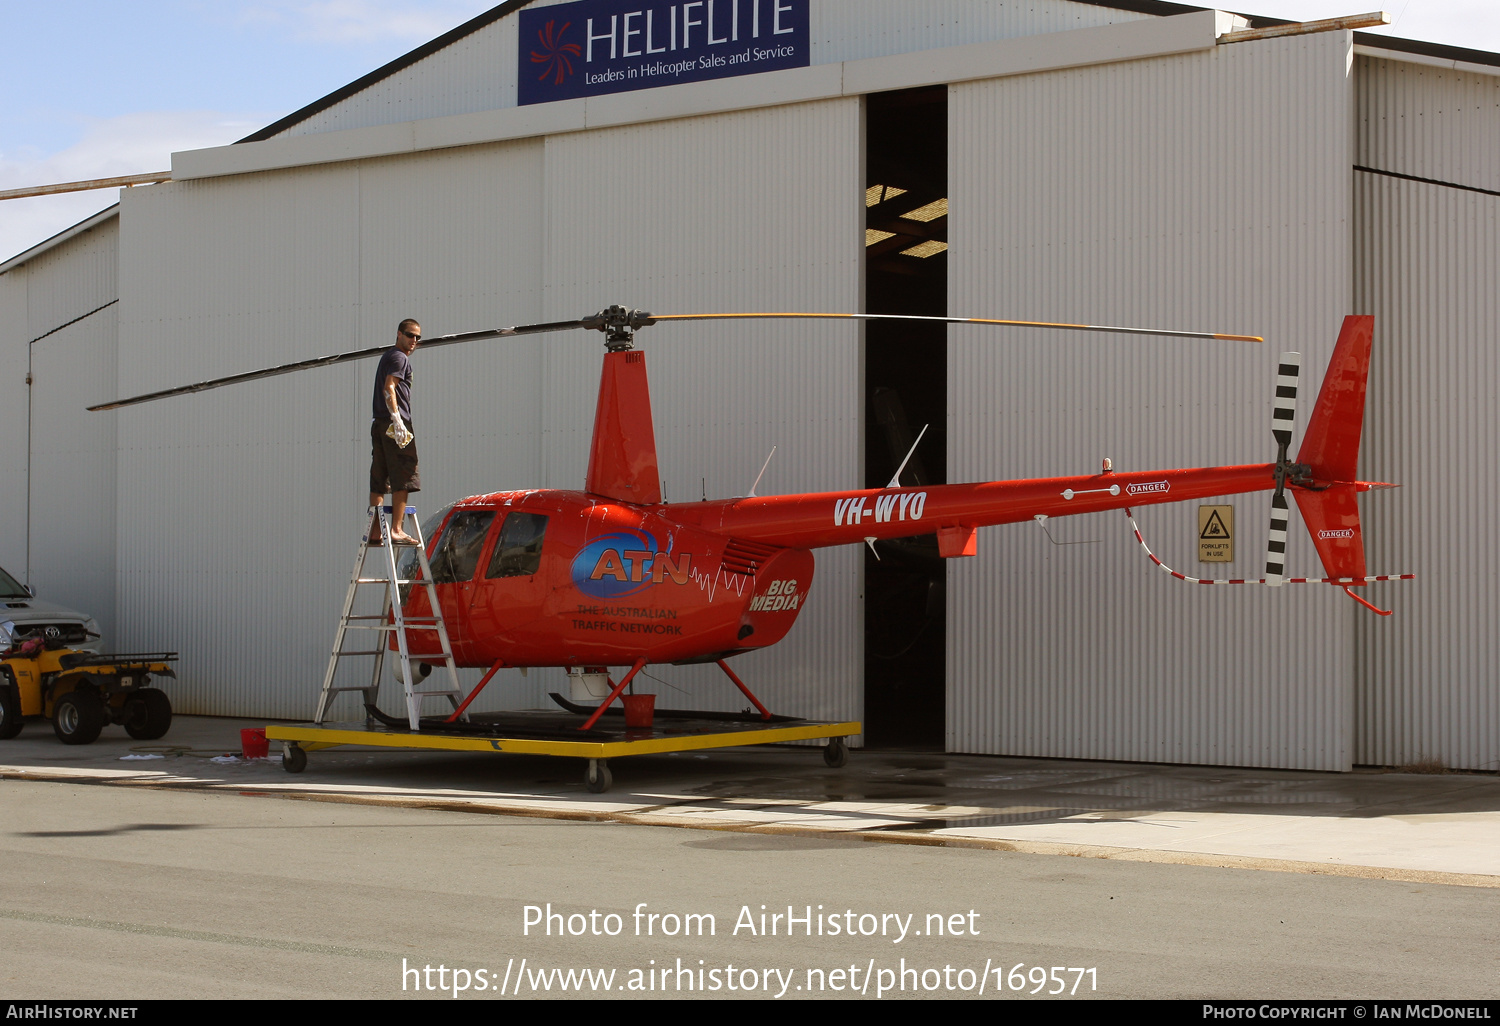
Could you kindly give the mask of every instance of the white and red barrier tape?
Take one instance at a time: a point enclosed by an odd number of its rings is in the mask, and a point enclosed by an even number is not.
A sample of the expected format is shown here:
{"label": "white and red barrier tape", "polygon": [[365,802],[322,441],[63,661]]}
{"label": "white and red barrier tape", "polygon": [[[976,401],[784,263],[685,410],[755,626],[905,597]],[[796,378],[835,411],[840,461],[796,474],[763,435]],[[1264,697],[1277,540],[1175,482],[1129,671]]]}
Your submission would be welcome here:
{"label": "white and red barrier tape", "polygon": [[[1186,575],[1167,566],[1147,545],[1129,507],[1125,507],[1124,512],[1131,526],[1136,540],[1149,558],[1156,566],[1174,578],[1190,583],[1206,585],[1242,585],[1267,584],[1266,579],[1200,579]],[[1380,610],[1349,590],[1350,586],[1379,581],[1415,580],[1416,574],[1401,574],[1397,575],[1379,575],[1357,578],[1283,578],[1281,584],[1309,584],[1318,583],[1340,586],[1351,598],[1381,615],[1390,615],[1390,611]]]}

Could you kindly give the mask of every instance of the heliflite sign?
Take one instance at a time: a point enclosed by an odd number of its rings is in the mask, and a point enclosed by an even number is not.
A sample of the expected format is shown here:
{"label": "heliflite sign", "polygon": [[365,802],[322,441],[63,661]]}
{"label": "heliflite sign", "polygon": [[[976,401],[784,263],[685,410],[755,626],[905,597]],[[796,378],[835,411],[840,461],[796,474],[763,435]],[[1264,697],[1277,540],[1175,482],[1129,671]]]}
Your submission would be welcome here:
{"label": "heliflite sign", "polygon": [[572,3],[519,11],[518,103],[524,105],[809,66],[809,0],[582,0]]}

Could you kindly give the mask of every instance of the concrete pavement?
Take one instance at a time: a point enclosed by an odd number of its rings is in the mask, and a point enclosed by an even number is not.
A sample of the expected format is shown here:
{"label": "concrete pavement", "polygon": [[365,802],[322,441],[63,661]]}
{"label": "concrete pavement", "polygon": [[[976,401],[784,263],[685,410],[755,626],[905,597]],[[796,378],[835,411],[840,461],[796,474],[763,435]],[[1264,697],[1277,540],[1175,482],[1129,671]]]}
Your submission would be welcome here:
{"label": "concrete pavement", "polygon": [[239,749],[239,728],[265,722],[178,716],[169,735],[157,743],[137,743],[113,726],[92,746],[63,747],[42,721],[29,721],[19,738],[0,743],[0,777],[239,794],[364,804],[759,833],[796,834],[1140,861],[1260,869],[1500,888],[1500,776],[1486,774],[1322,773],[911,753],[852,753],[847,766],[830,770],[813,747],[744,748],[613,760],[614,788],[599,796],[583,789],[581,760],[542,757],[343,748],[313,752],[305,773],[288,775],[275,758],[263,761],[211,761]]}

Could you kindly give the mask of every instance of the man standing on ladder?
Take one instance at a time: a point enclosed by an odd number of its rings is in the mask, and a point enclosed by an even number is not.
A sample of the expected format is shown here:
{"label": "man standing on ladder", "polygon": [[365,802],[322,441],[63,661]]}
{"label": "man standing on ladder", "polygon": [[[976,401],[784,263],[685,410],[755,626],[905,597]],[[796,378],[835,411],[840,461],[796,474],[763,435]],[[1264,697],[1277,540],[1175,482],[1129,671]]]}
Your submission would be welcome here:
{"label": "man standing on ladder", "polygon": [[[416,540],[403,531],[408,494],[420,490],[418,459],[412,426],[410,403],[412,370],[409,358],[421,341],[421,328],[417,321],[409,318],[400,322],[395,345],[382,355],[376,371],[371,431],[372,451],[369,506],[379,506],[388,491],[392,499],[392,541],[396,544],[416,544]],[[379,543],[380,539],[378,528],[373,526],[370,541]]]}

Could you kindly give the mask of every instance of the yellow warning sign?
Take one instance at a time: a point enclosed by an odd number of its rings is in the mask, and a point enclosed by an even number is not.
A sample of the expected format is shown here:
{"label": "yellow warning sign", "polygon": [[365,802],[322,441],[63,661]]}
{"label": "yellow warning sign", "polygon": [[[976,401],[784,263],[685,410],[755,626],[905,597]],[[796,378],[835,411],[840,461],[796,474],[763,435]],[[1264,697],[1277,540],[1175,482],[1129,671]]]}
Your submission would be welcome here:
{"label": "yellow warning sign", "polygon": [[1232,562],[1234,558],[1233,533],[1233,505],[1200,505],[1198,509],[1198,546],[1200,562]]}

